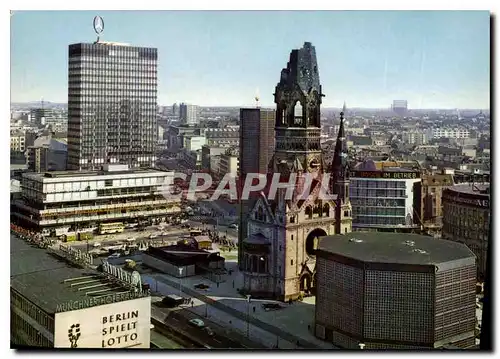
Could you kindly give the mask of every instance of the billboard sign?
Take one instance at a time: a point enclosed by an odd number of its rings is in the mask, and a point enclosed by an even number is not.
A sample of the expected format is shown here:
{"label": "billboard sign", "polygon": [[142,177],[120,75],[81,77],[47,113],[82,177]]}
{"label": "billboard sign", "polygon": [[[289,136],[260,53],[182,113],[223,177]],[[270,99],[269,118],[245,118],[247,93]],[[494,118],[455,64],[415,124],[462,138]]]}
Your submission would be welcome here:
{"label": "billboard sign", "polygon": [[108,348],[113,349],[136,348],[150,348],[151,297],[137,299],[72,311],[55,314],[54,335],[54,348]]}
{"label": "billboard sign", "polygon": [[452,194],[447,191],[445,191],[442,196],[442,199],[448,201],[452,201],[458,203],[475,206],[475,207],[484,208],[489,208],[490,204],[489,203],[489,199],[483,198],[473,198],[465,196],[462,194],[459,196],[455,194]]}

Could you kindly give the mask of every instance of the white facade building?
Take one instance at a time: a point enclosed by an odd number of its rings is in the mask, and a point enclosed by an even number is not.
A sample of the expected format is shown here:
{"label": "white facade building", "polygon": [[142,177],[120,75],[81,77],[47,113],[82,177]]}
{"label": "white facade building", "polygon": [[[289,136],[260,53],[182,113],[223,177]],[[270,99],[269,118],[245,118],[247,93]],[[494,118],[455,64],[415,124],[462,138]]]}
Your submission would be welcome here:
{"label": "white facade building", "polygon": [[235,153],[230,150],[223,154],[222,153],[219,159],[219,174],[222,176],[229,174],[235,177],[239,176],[238,175],[239,165],[239,153]]}
{"label": "white facade building", "polygon": [[427,130],[427,135],[430,139],[445,138],[454,138],[458,139],[463,138],[468,138],[470,137],[470,133],[468,129],[462,128],[432,128]]}
{"label": "white facade building", "polygon": [[350,198],[352,207],[353,221],[353,230],[401,228],[399,229],[418,227],[419,219],[419,208],[415,208],[420,202],[420,198],[418,187],[421,181],[420,173],[416,171],[405,171],[399,168],[392,170],[385,169],[382,171],[378,170],[370,171],[364,170],[351,172],[350,183]]}
{"label": "white facade building", "polygon": [[418,146],[427,144],[428,142],[428,137],[426,133],[422,132],[403,132],[402,137],[402,141],[407,144],[414,145]]}
{"label": "white facade building", "polygon": [[181,212],[179,200],[166,199],[164,193],[173,182],[174,172],[165,172],[154,170],[128,170],[126,166],[110,165],[106,171],[84,172],[61,172],[31,173],[23,174],[21,183],[22,189],[22,199],[13,202],[17,209],[14,215],[29,226],[44,230],[59,227],[97,228],[98,224],[102,222],[135,222],[138,218],[161,217]]}
{"label": "white facade building", "polygon": [[191,151],[197,151],[201,150],[204,145],[206,144],[206,140],[205,136],[185,136],[184,141],[186,150]]}

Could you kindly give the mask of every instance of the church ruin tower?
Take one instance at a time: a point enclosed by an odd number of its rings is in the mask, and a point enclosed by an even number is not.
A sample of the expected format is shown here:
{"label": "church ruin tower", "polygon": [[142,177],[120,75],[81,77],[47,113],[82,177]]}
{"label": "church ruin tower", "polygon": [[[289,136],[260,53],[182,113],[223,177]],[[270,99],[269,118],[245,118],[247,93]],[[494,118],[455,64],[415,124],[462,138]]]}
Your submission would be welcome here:
{"label": "church ruin tower", "polygon": [[320,107],[323,96],[319,78],[319,73],[314,46],[307,41],[301,49],[292,50],[287,67],[282,70],[280,80],[276,87],[274,95],[277,108],[276,117],[275,135],[276,143],[274,160],[270,165],[273,173],[279,172],[285,175],[292,170],[294,166],[300,166],[303,171],[314,172],[323,170],[322,155],[320,143],[321,128],[320,121]]}
{"label": "church ruin tower", "polygon": [[[248,215],[247,237],[242,240],[240,259],[240,267],[243,274],[243,291],[255,298],[270,298],[288,301],[310,293],[314,293],[315,287],[316,259],[316,248],[321,237],[336,234],[336,201],[320,196],[330,188],[330,183],[321,183],[324,179],[323,174],[333,168],[332,164],[326,165],[320,144],[321,127],[320,122],[320,107],[323,96],[320,83],[315,48],[307,41],[301,49],[292,50],[288,64],[281,72],[281,77],[274,94],[277,111],[276,116],[275,137],[276,143],[274,155],[269,164],[269,179],[274,174],[280,174],[285,181],[290,178],[290,174],[297,174],[297,181],[291,186],[294,190],[292,198],[285,196],[287,189],[279,189],[275,195],[269,194],[269,188],[257,199]],[[309,187],[308,196],[301,196],[303,187]],[[312,184],[308,186],[305,177],[315,178]]]}

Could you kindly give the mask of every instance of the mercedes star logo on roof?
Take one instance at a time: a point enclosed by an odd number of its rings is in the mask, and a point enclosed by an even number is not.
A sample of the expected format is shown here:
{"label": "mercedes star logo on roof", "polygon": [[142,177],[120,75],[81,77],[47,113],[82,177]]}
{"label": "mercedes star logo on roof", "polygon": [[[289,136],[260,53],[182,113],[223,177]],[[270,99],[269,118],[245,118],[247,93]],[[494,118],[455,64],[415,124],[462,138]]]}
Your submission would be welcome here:
{"label": "mercedes star logo on roof", "polygon": [[99,16],[95,16],[93,22],[93,26],[95,31],[97,35],[99,35],[103,32],[104,28],[104,23],[103,19]]}

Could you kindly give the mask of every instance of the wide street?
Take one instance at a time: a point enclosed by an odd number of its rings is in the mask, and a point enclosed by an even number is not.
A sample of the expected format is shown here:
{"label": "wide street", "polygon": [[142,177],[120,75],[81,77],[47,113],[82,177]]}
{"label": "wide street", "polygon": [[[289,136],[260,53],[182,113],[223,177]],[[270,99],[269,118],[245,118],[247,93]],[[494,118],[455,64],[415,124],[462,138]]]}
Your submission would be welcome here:
{"label": "wide street", "polygon": [[[250,347],[253,348],[265,348],[257,343],[245,344],[235,340],[229,336],[226,329],[208,319],[201,317],[186,309],[174,309],[162,308],[161,302],[155,301],[152,305],[152,318],[157,321],[182,333],[187,334],[198,342],[203,343],[206,348],[241,349]],[[192,319],[200,319],[204,322],[205,326],[210,328],[214,335],[209,335],[206,329],[196,327],[188,322]]]}
{"label": "wide street", "polygon": [[[67,242],[66,245],[69,245],[75,249],[86,250],[88,244],[90,250],[93,248],[97,242],[101,246],[107,246],[126,243],[128,239],[135,238],[134,243],[149,242],[151,241],[156,242],[168,241],[169,242],[178,240],[182,236],[189,234],[189,230],[185,228],[181,228],[177,226],[166,225],[165,229],[163,231],[158,228],[158,226],[152,226],[143,231],[131,230],[126,230],[122,233],[117,234],[99,235],[95,235],[92,240],[77,242]],[[159,235],[155,238],[148,238],[153,234]],[[165,232],[163,236],[160,233]]]}

